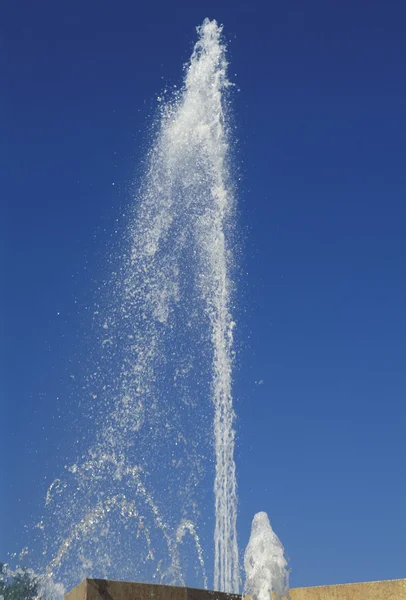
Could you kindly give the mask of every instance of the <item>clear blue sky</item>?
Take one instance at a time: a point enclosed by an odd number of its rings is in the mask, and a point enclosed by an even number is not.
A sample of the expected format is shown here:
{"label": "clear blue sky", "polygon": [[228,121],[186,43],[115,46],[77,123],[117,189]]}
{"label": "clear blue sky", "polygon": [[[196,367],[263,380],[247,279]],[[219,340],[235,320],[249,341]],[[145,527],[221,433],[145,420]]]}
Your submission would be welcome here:
{"label": "clear blue sky", "polygon": [[24,526],[36,518],[45,490],[69,456],[78,423],[77,390],[90,320],[87,308],[106,268],[107,247],[114,242],[115,220],[130,200],[130,190],[148,143],[147,134],[157,95],[166,84],[181,83],[181,65],[188,59],[198,24],[207,16],[223,23],[229,44],[230,74],[240,91],[233,94],[241,180],[239,188],[239,225],[242,241],[237,342],[239,350],[235,387],[238,435],[239,529],[241,547],[247,544],[251,519],[258,510],[266,510],[291,559],[293,586],[406,577],[406,467],[405,404],[406,318],[405,230],[406,146],[406,5],[400,1],[329,0],[168,2],[15,0],[4,3],[0,11],[2,92],[1,96],[3,176],[2,181],[2,295],[0,560],[26,543]]}

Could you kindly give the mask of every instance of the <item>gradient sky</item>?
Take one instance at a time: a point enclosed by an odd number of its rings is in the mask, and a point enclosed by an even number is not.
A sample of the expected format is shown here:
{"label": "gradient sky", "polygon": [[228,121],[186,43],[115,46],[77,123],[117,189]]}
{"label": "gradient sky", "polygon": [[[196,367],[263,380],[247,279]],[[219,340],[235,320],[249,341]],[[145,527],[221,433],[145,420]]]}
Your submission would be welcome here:
{"label": "gradient sky", "polygon": [[170,2],[11,0],[0,8],[3,136],[2,218],[2,294],[0,560],[27,543],[24,527],[39,513],[45,490],[69,457],[80,413],[74,400],[91,319],[89,306],[96,287],[102,280],[119,213],[131,201],[131,188],[148,142],[148,130],[160,90],[179,82],[196,36],[194,29],[207,16],[224,24],[229,47],[230,77],[236,84],[233,100],[239,167],[239,226],[241,238],[235,401],[238,433],[239,531],[241,548],[247,544],[252,516],[259,510],[266,510],[290,557],[293,586],[406,577],[406,438],[405,434],[406,286],[405,190],[406,186],[406,5],[400,1],[331,0]]}

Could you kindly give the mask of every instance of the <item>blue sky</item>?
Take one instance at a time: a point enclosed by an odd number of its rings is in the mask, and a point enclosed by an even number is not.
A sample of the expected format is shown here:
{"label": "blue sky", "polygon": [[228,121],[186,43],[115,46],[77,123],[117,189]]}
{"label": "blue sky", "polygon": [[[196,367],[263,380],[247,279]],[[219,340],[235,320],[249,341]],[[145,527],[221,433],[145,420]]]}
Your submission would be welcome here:
{"label": "blue sky", "polygon": [[187,60],[196,37],[194,28],[207,16],[224,24],[229,47],[230,77],[236,84],[233,100],[239,172],[239,226],[241,244],[237,316],[238,362],[234,386],[238,433],[239,531],[241,547],[247,544],[251,519],[258,510],[266,510],[291,559],[293,586],[405,577],[406,524],[405,399],[406,320],[405,235],[405,106],[406,7],[400,2],[325,1],[299,2],[150,2],[23,2],[18,0],[1,7],[1,47],[4,178],[3,265],[1,445],[0,558],[24,545],[25,526],[36,517],[46,488],[74,451],[75,429],[82,426],[77,400],[91,325],[90,307],[95,290],[105,276],[107,249],[115,245],[116,220],[130,201],[132,187],[148,144],[148,130],[161,89],[181,82],[181,67]]}

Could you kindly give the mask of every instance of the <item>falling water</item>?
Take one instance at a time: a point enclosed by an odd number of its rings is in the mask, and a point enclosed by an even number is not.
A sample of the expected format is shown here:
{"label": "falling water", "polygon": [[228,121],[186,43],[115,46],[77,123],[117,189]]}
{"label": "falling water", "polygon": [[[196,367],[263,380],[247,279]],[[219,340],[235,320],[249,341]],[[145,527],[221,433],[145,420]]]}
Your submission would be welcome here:
{"label": "falling water", "polygon": [[[94,321],[98,334],[99,357],[89,379],[89,395],[94,416],[94,441],[74,464],[66,465],[66,475],[50,485],[45,506],[55,523],[43,554],[48,557],[48,577],[63,579],[68,587],[84,576],[150,579],[165,583],[185,584],[184,560],[194,552],[195,569],[206,588],[207,580],[202,546],[201,515],[205,510],[207,487],[212,487],[207,477],[211,454],[215,453],[214,478],[215,514],[214,547],[214,588],[222,591],[239,592],[239,565],[236,527],[237,497],[234,455],[234,416],[232,400],[233,322],[231,311],[232,240],[234,204],[233,187],[229,171],[230,154],[226,96],[228,86],[226,52],[220,25],[206,19],[198,30],[199,37],[186,68],[182,90],[159,98],[161,108],[154,138],[119,257],[112,272],[107,301],[94,310]],[[38,524],[39,531],[45,529],[46,516]]]}
{"label": "falling water", "polygon": [[221,40],[221,28],[213,21],[206,20],[198,30],[200,38],[195,47],[186,74],[184,88],[176,102],[165,107],[159,136],[151,155],[150,167],[138,217],[132,232],[133,243],[130,268],[126,283],[126,296],[129,316],[141,305],[151,333],[140,343],[149,345],[140,354],[148,359],[141,369],[152,368],[159,334],[158,327],[168,326],[173,305],[183,301],[181,291],[182,268],[187,267],[186,278],[192,278],[200,295],[209,326],[212,349],[212,397],[214,405],[214,432],[216,457],[215,494],[215,589],[232,592],[238,591],[239,580],[236,526],[236,480],[233,454],[234,448],[233,412],[231,390],[233,323],[230,311],[230,247],[226,234],[233,207],[233,200],[227,167],[228,147],[223,95],[227,85],[225,48]]}

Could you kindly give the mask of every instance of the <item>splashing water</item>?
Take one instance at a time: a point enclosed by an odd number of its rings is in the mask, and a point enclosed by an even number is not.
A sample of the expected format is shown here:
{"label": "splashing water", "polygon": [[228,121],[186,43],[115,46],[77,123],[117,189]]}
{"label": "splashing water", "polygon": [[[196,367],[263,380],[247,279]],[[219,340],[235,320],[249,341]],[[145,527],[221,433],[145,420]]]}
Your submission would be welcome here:
{"label": "splashing water", "polygon": [[[232,233],[234,202],[229,171],[229,134],[226,124],[227,65],[221,27],[206,19],[198,30],[199,37],[186,70],[183,88],[166,101],[162,101],[158,126],[119,260],[113,273],[108,307],[98,306],[93,317],[99,332],[99,356],[95,370],[89,379],[89,395],[94,413],[94,442],[77,463],[66,467],[66,477],[55,479],[46,496],[47,519],[53,521],[43,554],[48,558],[47,576],[63,581],[68,588],[86,576],[128,579],[153,579],[163,583],[185,584],[185,561],[194,554],[194,575],[208,587],[199,522],[210,500],[210,457],[215,449],[214,487],[215,505],[214,558],[214,588],[222,591],[239,592],[239,567],[236,525],[237,506],[232,395],[233,327],[231,304]],[[37,526],[43,533],[46,517]]]}
{"label": "splashing water", "polygon": [[260,512],[255,515],[252,523],[251,536],[244,555],[244,565],[246,576],[244,594],[249,594],[253,600],[270,600],[273,591],[275,600],[280,600],[284,598],[289,598],[289,574],[287,568],[287,561],[284,555],[284,549],[278,537],[274,532],[271,526],[266,512]]}
{"label": "splashing water", "polygon": [[[24,568],[18,567],[13,569],[7,564],[0,564],[0,589],[14,579],[15,584],[17,580],[20,588],[20,592],[14,592],[13,596],[17,597],[22,595],[21,589],[25,590],[24,597],[35,597],[39,600],[63,600],[66,591],[62,584],[54,582],[44,575],[39,575],[29,568]],[[22,553],[26,553],[28,549],[24,548]],[[6,596],[10,597],[10,592],[6,592]],[[24,559],[20,554],[20,560]],[[5,597],[0,594],[2,600]]]}

